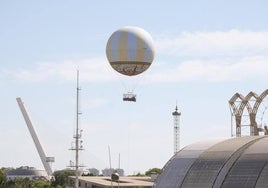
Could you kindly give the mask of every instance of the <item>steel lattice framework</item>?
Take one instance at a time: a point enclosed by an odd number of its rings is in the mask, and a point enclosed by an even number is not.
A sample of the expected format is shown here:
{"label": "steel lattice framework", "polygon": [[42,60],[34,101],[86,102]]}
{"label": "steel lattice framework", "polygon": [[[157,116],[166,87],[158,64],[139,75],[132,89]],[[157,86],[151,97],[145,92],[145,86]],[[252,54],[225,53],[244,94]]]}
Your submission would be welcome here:
{"label": "steel lattice framework", "polygon": [[174,123],[174,154],[176,154],[180,149],[180,120],[181,112],[178,112],[177,104],[175,110],[173,113],[172,112]]}
{"label": "steel lattice framework", "polygon": [[[264,100],[265,97],[268,96],[268,89],[267,89],[259,95],[251,91],[245,96],[239,93],[234,94],[232,98],[229,101],[230,108],[231,112],[231,116],[235,118],[236,130],[236,137],[240,137],[244,135],[241,135],[242,120],[246,111],[249,117],[250,136],[254,136],[259,135],[260,132],[264,132],[265,135],[268,135],[268,131],[267,126],[264,126],[264,128],[258,127],[258,125],[256,119],[256,115],[258,112],[259,107]],[[233,125],[231,129],[233,130]],[[233,137],[233,132],[232,135]]]}

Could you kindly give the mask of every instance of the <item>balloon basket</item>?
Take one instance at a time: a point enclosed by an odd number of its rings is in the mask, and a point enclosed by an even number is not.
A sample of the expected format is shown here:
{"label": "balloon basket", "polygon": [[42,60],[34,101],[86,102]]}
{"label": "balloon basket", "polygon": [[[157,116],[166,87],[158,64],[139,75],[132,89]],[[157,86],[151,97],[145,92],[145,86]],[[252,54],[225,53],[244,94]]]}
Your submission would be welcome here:
{"label": "balloon basket", "polygon": [[136,102],[136,94],[130,93],[126,93],[128,94],[123,94],[123,101],[125,101]]}

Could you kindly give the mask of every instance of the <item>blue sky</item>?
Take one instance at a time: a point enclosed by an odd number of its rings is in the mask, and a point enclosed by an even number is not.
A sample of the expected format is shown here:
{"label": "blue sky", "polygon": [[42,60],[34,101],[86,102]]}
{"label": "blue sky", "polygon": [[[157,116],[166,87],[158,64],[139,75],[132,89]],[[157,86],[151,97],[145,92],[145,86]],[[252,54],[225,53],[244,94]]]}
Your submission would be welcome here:
{"label": "blue sky", "polygon": [[[64,169],[74,157],[70,150],[75,123],[75,108],[76,70],[79,69],[82,89],[81,96],[81,125],[85,150],[81,155],[81,160],[86,166],[101,169],[109,167],[108,144],[111,148],[112,166],[118,167],[118,154],[121,154],[121,167],[129,174],[140,172],[143,173],[150,168],[163,166],[173,154],[173,120],[171,115],[177,103],[181,113],[181,143],[182,147],[200,140],[218,137],[230,137],[230,113],[228,101],[236,91],[246,95],[250,90],[260,94],[268,87],[268,30],[267,13],[268,2],[264,0],[246,1],[217,0],[181,1],[170,0],[164,1],[81,1],[11,1],[0,1],[0,85],[1,89],[0,96],[0,139],[1,157],[0,166],[10,166],[17,167],[25,165],[43,168],[36,150],[16,102],[16,97],[21,97],[27,108],[41,143],[48,156],[55,156],[56,161],[53,165],[54,169]],[[127,78],[116,73],[106,60],[105,49],[109,37],[116,30],[126,26],[138,26],[149,32],[155,41],[156,54],[153,64],[141,77]],[[134,88],[137,95],[137,103],[122,102],[122,94]]]}

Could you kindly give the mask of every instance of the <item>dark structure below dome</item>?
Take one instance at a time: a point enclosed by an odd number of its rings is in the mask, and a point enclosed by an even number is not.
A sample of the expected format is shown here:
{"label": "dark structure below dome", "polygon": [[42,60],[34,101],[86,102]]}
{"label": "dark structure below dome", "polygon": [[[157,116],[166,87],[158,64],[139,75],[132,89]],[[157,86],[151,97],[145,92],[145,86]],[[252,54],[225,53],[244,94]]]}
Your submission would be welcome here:
{"label": "dark structure below dome", "polygon": [[261,188],[268,187],[268,136],[246,136],[248,137],[232,138],[223,140],[206,141],[193,144],[184,148],[178,152],[168,161],[163,170],[162,174],[160,174],[155,183],[155,188],[189,188],[233,188]]}

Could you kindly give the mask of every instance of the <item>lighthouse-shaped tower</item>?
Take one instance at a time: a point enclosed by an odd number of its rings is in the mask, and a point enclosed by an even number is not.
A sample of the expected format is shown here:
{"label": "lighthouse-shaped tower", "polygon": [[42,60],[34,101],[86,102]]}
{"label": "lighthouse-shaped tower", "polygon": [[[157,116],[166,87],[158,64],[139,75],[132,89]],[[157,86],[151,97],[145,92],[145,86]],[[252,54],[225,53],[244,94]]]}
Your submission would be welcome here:
{"label": "lighthouse-shaped tower", "polygon": [[180,147],[180,120],[181,112],[178,112],[177,104],[175,110],[172,114],[173,115],[174,131],[174,154],[175,154],[179,151]]}

